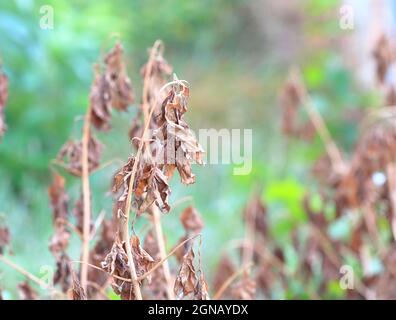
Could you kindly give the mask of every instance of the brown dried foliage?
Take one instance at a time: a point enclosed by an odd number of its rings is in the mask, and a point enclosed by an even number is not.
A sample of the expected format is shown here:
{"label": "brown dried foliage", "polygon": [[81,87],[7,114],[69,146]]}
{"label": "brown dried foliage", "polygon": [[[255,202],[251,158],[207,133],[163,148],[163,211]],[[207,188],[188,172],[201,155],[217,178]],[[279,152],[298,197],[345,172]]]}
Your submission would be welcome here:
{"label": "brown dried foliage", "polygon": [[7,247],[10,243],[11,237],[8,227],[4,226],[0,226],[0,255],[4,253],[5,251],[6,245]]}
{"label": "brown dried foliage", "polygon": [[377,81],[382,85],[385,81],[386,75],[389,68],[394,58],[394,55],[391,43],[385,34],[382,34],[378,40],[373,51],[373,56],[375,60],[376,66],[376,71]]}
{"label": "brown dried foliage", "polygon": [[[81,160],[82,154],[82,141],[67,141],[58,153],[57,158],[58,161],[65,161],[65,169],[70,173],[76,176],[81,177],[82,173],[82,164]],[[102,150],[102,145],[97,138],[96,138],[91,134],[89,138],[88,147],[88,165],[90,173],[99,167]]]}
{"label": "brown dried foliage", "polygon": [[65,251],[69,243],[70,233],[67,229],[65,223],[68,219],[68,196],[65,190],[65,181],[64,177],[54,171],[53,176],[53,180],[51,185],[48,189],[48,192],[52,208],[54,229],[55,231],[52,237],[51,236],[49,247],[51,252],[56,255]]}
{"label": "brown dried foliage", "polygon": [[279,98],[282,109],[282,131],[285,135],[311,141],[315,133],[314,127],[311,121],[300,121],[300,112],[302,104],[305,103],[305,94],[306,90],[303,83],[300,80],[296,73],[291,72],[286,82],[281,90]]}
{"label": "brown dried foliage", "polygon": [[79,281],[77,276],[73,273],[72,276],[73,282],[71,292],[71,299],[74,300],[87,300],[87,296],[84,290],[81,286],[80,281]]}
{"label": "brown dried foliage", "polygon": [[104,60],[103,72],[101,74],[100,70],[96,70],[95,78],[92,85],[90,97],[92,122],[96,129],[103,131],[108,131],[111,127],[110,123],[112,107],[120,111],[126,111],[129,105],[134,102],[134,96],[131,82],[127,74],[125,64],[123,58],[123,49],[120,43],[117,43],[111,51],[107,55]]}
{"label": "brown dried foliage", "polygon": [[18,284],[18,292],[21,300],[37,300],[38,296],[38,294],[30,285],[26,280],[25,282]]}

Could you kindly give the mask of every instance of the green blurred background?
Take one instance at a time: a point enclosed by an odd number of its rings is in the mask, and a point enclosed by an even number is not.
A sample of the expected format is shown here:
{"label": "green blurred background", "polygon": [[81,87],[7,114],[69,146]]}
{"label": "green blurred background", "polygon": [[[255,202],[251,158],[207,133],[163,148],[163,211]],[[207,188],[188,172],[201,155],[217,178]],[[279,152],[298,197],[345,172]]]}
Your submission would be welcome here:
{"label": "green blurred background", "polygon": [[[228,0],[111,1],[21,0],[0,2],[0,51],[5,71],[10,79],[10,93],[6,111],[8,130],[0,146],[0,213],[11,228],[13,260],[34,274],[38,274],[42,265],[53,265],[54,261],[47,248],[52,229],[51,213],[47,193],[50,178],[49,164],[65,141],[71,137],[80,137],[81,117],[87,106],[93,63],[111,47],[117,37],[125,47],[128,71],[138,96],[143,85],[138,71],[147,58],[147,50],[157,38],[165,42],[165,57],[172,64],[177,75],[191,84],[190,108],[187,117],[192,128],[253,128],[253,171],[247,176],[233,176],[231,165],[193,166],[198,180],[193,186],[185,187],[176,178],[172,183],[171,203],[186,196],[193,196],[195,206],[203,216],[205,223],[202,248],[204,269],[210,282],[221,252],[231,250],[230,240],[243,238],[242,210],[255,188],[259,190],[268,207],[272,237],[283,247],[288,248],[286,262],[292,270],[298,258],[289,243],[290,231],[305,222],[306,217],[300,201],[306,190],[315,190],[315,183],[309,174],[311,165],[323,152],[323,146],[317,138],[310,144],[285,138],[280,131],[281,111],[277,100],[278,92],[290,66],[299,65],[316,104],[328,124],[335,139],[345,150],[351,149],[358,133],[353,115],[360,110],[378,104],[379,96],[354,79],[340,49],[344,43],[354,37],[357,31],[347,31],[339,29],[338,18],[340,2],[335,0],[278,1]],[[114,113],[112,132],[99,136],[105,145],[103,162],[116,159],[125,160],[131,151],[127,136],[128,126],[139,108],[135,104],[126,115]],[[112,201],[109,191],[111,177],[120,164],[114,163],[92,176],[94,216],[104,209],[110,217]],[[178,216],[188,203],[183,203],[162,219],[170,248],[183,233]],[[23,279],[10,268],[0,265],[0,286],[5,289],[9,298],[15,297],[15,284]],[[39,25],[41,5],[51,5],[54,9],[54,30],[42,30]],[[304,297],[303,283],[290,283],[290,292],[274,292],[272,298]],[[80,187],[79,180],[68,176],[67,185],[73,201],[77,200]],[[76,240],[72,246],[72,257],[78,259],[79,244]]]}

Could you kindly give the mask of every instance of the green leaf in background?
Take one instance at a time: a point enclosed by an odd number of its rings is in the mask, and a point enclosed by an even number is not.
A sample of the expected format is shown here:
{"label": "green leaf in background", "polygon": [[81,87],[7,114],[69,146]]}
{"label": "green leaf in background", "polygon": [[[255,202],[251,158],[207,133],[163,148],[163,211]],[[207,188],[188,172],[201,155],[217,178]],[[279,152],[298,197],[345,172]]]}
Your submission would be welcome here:
{"label": "green leaf in background", "polygon": [[263,196],[265,201],[268,203],[276,203],[280,205],[285,207],[291,215],[294,221],[301,222],[306,221],[307,217],[305,213],[302,205],[302,201],[305,193],[305,187],[297,181],[290,179],[285,179],[287,180],[275,181],[269,184],[268,184]]}

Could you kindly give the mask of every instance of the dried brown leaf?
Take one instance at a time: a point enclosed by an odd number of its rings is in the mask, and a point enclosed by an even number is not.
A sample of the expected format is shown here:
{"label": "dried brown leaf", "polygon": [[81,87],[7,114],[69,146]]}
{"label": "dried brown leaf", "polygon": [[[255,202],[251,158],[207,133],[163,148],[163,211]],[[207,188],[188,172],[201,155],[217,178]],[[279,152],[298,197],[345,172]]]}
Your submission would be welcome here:
{"label": "dried brown leaf", "polygon": [[191,247],[189,251],[184,255],[182,263],[175,281],[174,290],[177,299],[182,299],[190,294],[194,292],[196,284],[197,278],[195,270],[193,263],[194,257],[195,256],[192,247]]}
{"label": "dried brown leaf", "polygon": [[87,296],[79,281],[77,276],[73,273],[72,276],[73,282],[71,292],[71,296],[72,300],[87,300]]}
{"label": "dried brown leaf", "polygon": [[[66,169],[72,174],[80,177],[82,173],[82,165],[81,161],[82,153],[82,141],[68,141],[61,149],[57,156],[57,160],[61,161],[65,160],[66,164]],[[88,161],[89,173],[99,167],[102,150],[103,147],[99,140],[92,135],[91,134],[88,143]]]}
{"label": "dried brown leaf", "polygon": [[70,258],[68,257],[66,253],[61,253],[56,259],[56,271],[54,275],[54,279],[53,280],[55,285],[59,283],[61,287],[63,292],[67,292],[68,290],[71,286],[72,282],[72,272],[70,264],[71,262]]}
{"label": "dried brown leaf", "polygon": [[0,226],[0,255],[4,253],[5,249],[5,247],[9,245],[10,244],[11,236],[8,227],[4,226]]}
{"label": "dried brown leaf", "polygon": [[30,285],[26,280],[25,282],[18,284],[18,292],[21,300],[36,300],[38,299],[38,295],[37,293]]}
{"label": "dried brown leaf", "polygon": [[186,232],[198,233],[203,229],[204,225],[202,218],[196,209],[191,206],[188,206],[182,213],[180,217],[180,220]]}

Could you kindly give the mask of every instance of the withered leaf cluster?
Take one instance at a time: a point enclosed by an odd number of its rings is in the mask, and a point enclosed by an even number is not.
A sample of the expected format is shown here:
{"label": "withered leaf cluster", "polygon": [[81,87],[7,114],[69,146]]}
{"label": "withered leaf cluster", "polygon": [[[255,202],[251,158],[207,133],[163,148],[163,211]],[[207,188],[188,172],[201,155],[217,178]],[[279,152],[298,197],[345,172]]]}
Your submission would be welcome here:
{"label": "withered leaf cluster", "polygon": [[[146,87],[147,92],[143,92],[143,94],[146,94],[147,103],[150,105],[154,105],[155,109],[152,117],[150,123],[150,128],[154,129],[158,127],[158,123],[161,111],[158,105],[157,101],[162,102],[166,96],[166,92],[160,92],[160,90],[168,81],[169,76],[172,74],[173,68],[166,60],[163,56],[163,52],[160,47],[158,51],[157,49],[153,54],[154,55],[153,59],[148,61],[141,69],[141,76],[148,84]],[[133,135],[130,135],[131,139],[133,138]]]}
{"label": "withered leaf cluster", "polygon": [[18,292],[21,300],[37,300],[38,298],[38,294],[30,285],[26,280],[25,282],[18,284]]}
{"label": "withered leaf cluster", "polygon": [[[151,164],[141,161],[137,170],[133,184],[134,200],[134,204],[139,213],[143,213],[154,203],[164,212],[168,212],[170,208],[168,201],[169,196],[171,191],[167,181],[167,178],[159,168]],[[112,191],[116,194],[120,194],[117,199],[114,210],[118,218],[119,217],[123,216],[126,202],[135,158],[132,156],[119,172],[115,174],[113,180]]]}
{"label": "withered leaf cluster", "polygon": [[178,273],[175,281],[174,290],[175,295],[177,299],[182,299],[192,294],[194,300],[208,300],[209,298],[208,289],[207,284],[204,279],[202,270],[196,271],[194,265],[194,259],[195,255],[192,246],[184,256]]}
{"label": "withered leaf cluster", "polygon": [[71,260],[67,254],[67,253],[63,252],[61,253],[60,253],[55,256],[56,262],[56,270],[54,274],[53,280],[55,285],[59,284],[62,289],[63,292],[67,292],[71,286],[72,284],[72,275]]}
{"label": "withered leaf cluster", "polygon": [[[185,233],[179,240],[177,244],[178,245],[192,236],[200,233],[204,226],[204,223],[202,218],[198,211],[194,207],[190,206],[184,210],[180,216],[180,221],[183,226]],[[175,253],[175,255],[178,261],[181,262],[183,261],[185,254],[187,254],[190,247],[189,241],[185,243],[185,244],[178,249]]]}
{"label": "withered leaf cluster", "polygon": [[[396,125],[393,117],[384,116],[386,117],[379,117],[373,124],[366,128],[358,140],[350,162],[348,163],[347,170],[341,174],[337,173],[330,169],[329,162],[324,158],[317,162],[314,169],[315,176],[319,179],[328,198],[335,201],[337,208],[337,215],[341,214],[343,210],[350,208],[357,208],[363,206],[371,205],[382,199],[389,204],[389,196],[387,188],[387,184],[376,184],[373,178],[375,174],[382,174],[386,177],[388,165],[392,165],[396,160]],[[326,188],[330,188],[330,192],[327,192]]]}
{"label": "withered leaf cluster", "polygon": [[[60,161],[65,161],[67,171],[72,174],[78,177],[82,175],[82,141],[76,140],[78,141],[69,141],[64,144],[57,155],[57,159]],[[89,172],[91,172],[99,167],[100,163],[100,159],[103,147],[99,140],[92,135],[90,135],[88,143],[88,168]]]}
{"label": "withered leaf cluster", "polygon": [[5,251],[6,245],[7,247],[10,243],[11,237],[8,227],[4,226],[0,226],[0,255],[4,253]]}
{"label": "withered leaf cluster", "polygon": [[394,50],[392,45],[388,38],[384,33],[379,38],[377,42],[373,51],[373,56],[375,60],[377,81],[381,84],[385,83],[387,73],[390,66],[394,60]]}
{"label": "withered leaf cluster", "polygon": [[[149,144],[145,143],[144,146],[143,156],[139,158],[137,169],[133,183],[134,204],[140,214],[141,213],[148,210],[154,202],[162,212],[168,212],[170,209],[168,198],[171,192],[168,182],[173,175],[176,168],[179,172],[182,182],[186,184],[194,183],[195,177],[191,170],[191,162],[194,161],[202,165],[202,158],[203,150],[192,133],[187,124],[182,118],[187,109],[188,87],[181,83],[174,86],[162,104],[161,115],[159,119],[159,126],[153,135]],[[115,210],[118,217],[122,216],[128,192],[132,170],[136,158],[130,157],[125,165],[115,176],[113,180],[113,193],[122,193],[118,198]]]}
{"label": "withered leaf cluster", "polygon": [[162,112],[159,122],[159,128],[155,136],[157,137],[160,143],[161,149],[157,154],[164,160],[165,166],[165,173],[169,179],[173,176],[174,170],[177,169],[181,178],[181,182],[185,184],[191,184],[195,182],[195,175],[192,173],[191,166],[192,161],[198,164],[204,164],[202,159],[204,151],[196,139],[192,131],[184,120],[183,117],[187,109],[187,102],[189,95],[189,88],[185,85],[181,83],[174,85],[162,104],[161,110]]}
{"label": "withered leaf cluster", "polygon": [[[105,258],[101,265],[106,271],[112,275],[115,275],[119,277],[130,279],[131,276],[128,264],[128,258],[124,247],[119,241],[114,242],[110,252]],[[115,292],[120,295],[123,299],[128,300],[134,299],[134,293],[132,287],[130,283],[116,278],[113,278],[112,286]]]}
{"label": "withered leaf cluster", "polygon": [[48,192],[52,209],[54,226],[54,233],[50,241],[50,251],[55,255],[64,252],[69,244],[70,232],[67,228],[65,223],[68,218],[68,196],[65,190],[65,179],[59,173],[53,173],[53,181],[49,188],[48,187]]}
{"label": "withered leaf cluster", "polygon": [[69,242],[71,234],[66,225],[68,218],[68,202],[69,198],[65,190],[65,178],[54,171],[53,175],[53,179],[52,183],[48,189],[48,192],[52,209],[53,217],[54,233],[50,239],[49,248],[51,252],[54,256],[56,261],[56,271],[54,275],[54,284],[60,284],[61,287],[64,293],[70,288],[71,282],[71,274],[70,259],[66,252]]}
{"label": "withered leaf cluster", "polygon": [[92,122],[96,129],[104,131],[111,129],[110,123],[112,107],[120,111],[126,111],[129,105],[134,102],[134,95],[130,79],[127,74],[123,56],[123,49],[121,43],[117,43],[114,47],[107,55],[104,60],[103,73],[101,70],[97,70],[91,89],[90,97]]}
{"label": "withered leaf cluster", "polygon": [[73,282],[71,292],[71,296],[72,300],[87,300],[87,296],[79,281],[77,277],[73,271],[72,276]]}
{"label": "withered leaf cluster", "polygon": [[292,71],[281,90],[279,97],[280,103],[282,110],[282,133],[288,136],[299,138],[305,140],[311,140],[315,133],[314,127],[311,121],[302,121],[300,112],[302,104],[305,103],[306,88],[297,73]]}
{"label": "withered leaf cluster", "polygon": [[[112,275],[128,279],[131,279],[128,257],[126,252],[125,245],[118,240],[116,240],[113,245],[109,254],[105,258],[101,265],[108,272]],[[136,236],[132,236],[131,240],[132,254],[136,270],[136,274],[138,277],[142,276],[151,269],[155,261],[141,246],[139,238]],[[123,300],[133,300],[135,299],[133,290],[130,282],[115,278],[113,278],[112,286],[115,292],[120,295]],[[150,276],[146,279],[150,282]],[[139,281],[140,285],[143,281]]]}
{"label": "withered leaf cluster", "polygon": [[268,230],[266,218],[267,210],[265,206],[261,200],[259,195],[257,194],[252,197],[252,198],[248,203],[244,211],[244,217],[245,223],[249,225],[249,227],[253,229],[260,234],[264,238],[267,236]]}
{"label": "withered leaf cluster", "polygon": [[[114,108],[120,111],[126,111],[129,105],[134,102],[134,96],[130,80],[127,74],[125,64],[123,58],[123,50],[120,43],[116,43],[113,49],[106,56],[102,65],[97,66],[94,79],[91,87],[90,98],[90,117],[85,119],[87,122],[89,118],[91,123],[97,130],[106,131],[110,129],[111,111]],[[65,161],[64,166],[70,173],[76,176],[81,176],[82,172],[82,141],[70,141],[66,142],[59,152],[57,158],[60,162]],[[93,134],[91,128],[89,128],[88,153],[88,168],[90,173],[99,167],[102,150],[102,145],[99,141]]]}
{"label": "withered leaf cluster", "polygon": [[0,67],[0,139],[1,139],[5,132],[7,128],[4,117],[4,110],[8,97],[8,78],[5,73],[1,70],[1,65]]}
{"label": "withered leaf cluster", "polygon": [[196,234],[200,233],[204,226],[204,223],[202,218],[199,213],[194,207],[190,206],[189,205],[182,213],[180,217],[180,220],[187,234],[192,233],[192,234]]}

